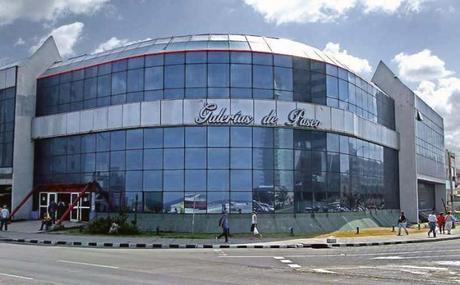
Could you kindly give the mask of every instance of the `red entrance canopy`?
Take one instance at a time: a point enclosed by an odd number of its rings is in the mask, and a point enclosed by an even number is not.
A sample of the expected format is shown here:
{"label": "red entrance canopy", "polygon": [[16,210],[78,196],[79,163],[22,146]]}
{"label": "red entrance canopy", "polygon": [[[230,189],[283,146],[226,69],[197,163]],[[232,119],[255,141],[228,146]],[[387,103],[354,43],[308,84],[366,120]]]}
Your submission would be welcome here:
{"label": "red entrance canopy", "polygon": [[101,190],[101,189],[98,183],[94,182],[89,182],[91,183],[78,184],[80,183],[60,184],[52,184],[38,185],[34,191],[35,193],[38,192],[58,192],[63,193],[78,192],[82,192],[89,184],[94,183],[93,187],[89,187],[86,191],[87,192],[97,192]]}
{"label": "red entrance canopy", "polygon": [[102,189],[96,181],[95,181],[84,184],[75,184],[77,183],[69,184],[59,184],[39,185],[32,189],[21,201],[11,213],[11,217],[12,219],[17,212],[26,202],[34,193],[41,192],[66,192],[64,193],[78,192],[79,194],[78,199],[73,202],[66,211],[63,216],[58,222],[58,224],[64,219],[66,218],[69,213],[75,206],[78,201],[85,193],[90,192],[98,192],[102,190]]}

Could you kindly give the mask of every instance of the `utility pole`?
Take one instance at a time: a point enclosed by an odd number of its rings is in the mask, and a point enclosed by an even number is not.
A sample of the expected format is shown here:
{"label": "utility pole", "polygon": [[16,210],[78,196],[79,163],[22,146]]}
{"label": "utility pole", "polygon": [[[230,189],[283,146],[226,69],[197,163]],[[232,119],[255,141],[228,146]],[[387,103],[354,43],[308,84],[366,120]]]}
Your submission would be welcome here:
{"label": "utility pole", "polygon": [[451,212],[453,213],[455,209],[454,208],[454,189],[452,180],[453,176],[452,170],[451,159],[451,155],[454,153],[452,153],[448,150],[447,149],[448,161],[448,170],[449,178],[450,192],[450,196]]}

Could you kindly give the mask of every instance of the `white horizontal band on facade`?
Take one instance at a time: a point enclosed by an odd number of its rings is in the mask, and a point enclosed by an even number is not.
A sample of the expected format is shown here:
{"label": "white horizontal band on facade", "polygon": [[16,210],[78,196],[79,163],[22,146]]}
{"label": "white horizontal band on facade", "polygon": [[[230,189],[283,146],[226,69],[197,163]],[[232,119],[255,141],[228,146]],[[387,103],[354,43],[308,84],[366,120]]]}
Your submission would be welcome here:
{"label": "white horizontal band on facade", "polygon": [[[196,119],[205,104],[216,104],[220,109],[225,108],[228,115],[233,115],[239,112],[253,117],[252,122],[243,126],[259,126],[268,127],[262,123],[264,118],[273,111],[278,119],[277,124],[269,127],[287,127],[289,113],[293,110],[298,109],[304,110],[305,115],[310,119],[319,121],[319,125],[313,129],[339,133],[352,136],[395,149],[399,149],[399,137],[398,133],[381,125],[362,118],[350,112],[322,105],[297,102],[269,100],[233,99],[185,99],[181,100],[166,100],[125,104],[33,118],[32,126],[32,139],[38,139],[123,129],[161,126],[159,127],[209,125],[213,124],[197,124]],[[289,128],[312,129],[293,126]]]}

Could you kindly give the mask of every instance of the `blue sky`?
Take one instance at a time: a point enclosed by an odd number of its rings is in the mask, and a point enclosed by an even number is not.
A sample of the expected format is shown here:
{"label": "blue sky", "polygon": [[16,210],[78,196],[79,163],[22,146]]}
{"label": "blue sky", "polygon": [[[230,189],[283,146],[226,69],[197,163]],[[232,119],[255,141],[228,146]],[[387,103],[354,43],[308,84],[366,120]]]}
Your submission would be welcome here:
{"label": "blue sky", "polygon": [[455,138],[460,135],[460,118],[456,114],[460,106],[460,58],[458,54],[460,43],[460,1],[456,0],[244,0],[158,0],[131,1],[88,0],[0,0],[0,64],[27,57],[49,33],[54,35],[63,56],[67,57],[112,48],[131,41],[174,35],[201,33],[242,33],[289,38],[332,53],[369,80],[379,60],[383,60],[409,86],[445,117],[447,146],[454,149],[460,154]]}

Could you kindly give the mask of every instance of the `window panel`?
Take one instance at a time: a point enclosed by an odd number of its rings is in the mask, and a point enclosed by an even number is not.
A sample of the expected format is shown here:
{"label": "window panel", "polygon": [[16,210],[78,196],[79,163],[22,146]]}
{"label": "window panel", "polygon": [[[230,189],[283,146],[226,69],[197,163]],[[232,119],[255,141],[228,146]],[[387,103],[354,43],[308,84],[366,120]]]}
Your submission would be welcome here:
{"label": "window panel", "polygon": [[272,66],[268,66],[254,65],[253,68],[253,88],[273,89],[273,68]]}
{"label": "window panel", "polygon": [[231,129],[230,127],[231,135],[231,146],[234,147],[251,147],[252,145],[252,128],[248,127],[232,127]]}
{"label": "window panel", "polygon": [[288,68],[279,67],[275,67],[274,72],[274,88],[278,90],[283,90],[292,91],[293,89],[293,84],[292,69]]}
{"label": "window panel", "polygon": [[204,127],[188,127],[184,129],[186,130],[185,131],[186,147],[205,147],[206,145],[206,128]]}
{"label": "window panel", "polygon": [[190,64],[186,66],[186,86],[187,88],[194,87],[206,87],[207,85],[207,77],[206,64]]}
{"label": "window panel", "polygon": [[161,149],[144,149],[143,166],[144,169],[162,169],[163,167],[163,150]]}
{"label": "window panel", "polygon": [[164,131],[164,141],[165,147],[183,147],[184,145],[184,128],[165,128]]}
{"label": "window panel", "polygon": [[112,74],[112,94],[118,94],[125,93],[126,91],[126,72],[118,72]]}
{"label": "window panel", "polygon": [[159,148],[163,147],[163,129],[157,128],[146,128],[148,129],[144,129],[144,148]]}
{"label": "window panel", "polygon": [[231,191],[252,191],[252,171],[250,170],[231,170],[230,175],[231,173]]}
{"label": "window panel", "polygon": [[252,193],[250,192],[231,192],[230,195],[231,200],[230,207],[230,213],[241,214],[247,213],[251,213],[252,211]]}
{"label": "window panel", "polygon": [[229,85],[229,65],[227,64],[208,64],[208,86],[211,87],[228,87]]}
{"label": "window panel", "polygon": [[188,191],[205,191],[207,186],[206,185],[206,170],[186,170],[185,173],[185,189]]}
{"label": "window panel", "polygon": [[163,183],[162,178],[163,178],[162,171],[160,170],[150,170],[148,171],[144,171],[143,176],[143,190],[146,191],[162,191],[163,187]]}
{"label": "window panel", "polygon": [[234,169],[251,169],[252,167],[252,149],[250,148],[232,148],[230,149],[231,155],[231,168]]}
{"label": "window panel", "polygon": [[229,191],[229,171],[227,170],[208,170],[207,180],[208,190],[209,191]]}
{"label": "window panel", "polygon": [[164,149],[164,162],[163,160],[164,169],[183,169],[184,167],[184,150],[182,149]]}
{"label": "window panel", "polygon": [[163,89],[163,68],[164,67],[160,66],[158,67],[145,68],[145,90],[152,90]]}
{"label": "window panel", "polygon": [[172,65],[170,66],[165,66],[165,72],[164,76],[165,76],[164,80],[165,84],[165,88],[183,88],[184,86],[184,65]]}
{"label": "window panel", "polygon": [[142,69],[136,69],[134,70],[129,70],[127,76],[128,74],[127,85],[127,91],[130,92],[135,92],[144,90],[144,70]]}
{"label": "window panel", "polygon": [[164,170],[163,173],[163,183],[164,191],[183,191],[184,189],[184,171],[182,170]]}
{"label": "window panel", "polygon": [[252,72],[251,65],[239,64],[232,64],[231,67],[231,87],[245,87],[249,88],[252,87]]}
{"label": "window panel", "polygon": [[228,169],[229,167],[229,149],[227,148],[208,148],[208,168],[211,169]]}

